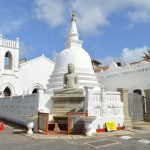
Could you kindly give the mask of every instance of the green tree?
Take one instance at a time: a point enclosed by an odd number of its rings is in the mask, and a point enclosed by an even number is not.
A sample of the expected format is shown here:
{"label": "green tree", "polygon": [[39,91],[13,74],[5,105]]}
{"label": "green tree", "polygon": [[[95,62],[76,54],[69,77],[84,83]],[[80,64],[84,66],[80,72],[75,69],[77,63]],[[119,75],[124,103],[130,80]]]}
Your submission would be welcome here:
{"label": "green tree", "polygon": [[150,59],[150,49],[149,49],[145,52],[142,53],[145,55],[141,56],[145,59],[144,60]]}

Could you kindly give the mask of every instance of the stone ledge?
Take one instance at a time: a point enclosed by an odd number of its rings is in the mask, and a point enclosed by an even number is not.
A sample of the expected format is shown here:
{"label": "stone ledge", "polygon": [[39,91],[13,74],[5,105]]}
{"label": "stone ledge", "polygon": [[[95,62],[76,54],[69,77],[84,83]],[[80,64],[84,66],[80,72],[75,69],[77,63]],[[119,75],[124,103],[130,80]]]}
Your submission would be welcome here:
{"label": "stone ledge", "polygon": [[[82,98],[86,97],[82,94],[58,94],[51,97],[53,99],[57,99],[57,98],[61,99],[61,98]],[[66,99],[63,99],[64,100]]]}

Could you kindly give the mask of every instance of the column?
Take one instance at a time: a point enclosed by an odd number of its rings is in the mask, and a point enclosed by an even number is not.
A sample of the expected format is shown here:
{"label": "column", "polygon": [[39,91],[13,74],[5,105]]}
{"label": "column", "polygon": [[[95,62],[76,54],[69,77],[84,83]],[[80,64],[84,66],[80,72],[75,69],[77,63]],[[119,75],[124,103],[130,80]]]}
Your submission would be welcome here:
{"label": "column", "polygon": [[131,129],[132,128],[132,124],[131,119],[129,115],[128,102],[128,89],[126,88],[118,88],[117,91],[121,93],[121,101],[123,102],[124,106],[123,111],[124,109],[124,125],[126,129]]}
{"label": "column", "polygon": [[0,46],[2,46],[3,35],[1,33],[0,36]]}
{"label": "column", "polygon": [[148,121],[150,121],[150,89],[145,89],[144,92],[145,92],[146,100],[146,105],[147,115],[145,116],[145,120]]}

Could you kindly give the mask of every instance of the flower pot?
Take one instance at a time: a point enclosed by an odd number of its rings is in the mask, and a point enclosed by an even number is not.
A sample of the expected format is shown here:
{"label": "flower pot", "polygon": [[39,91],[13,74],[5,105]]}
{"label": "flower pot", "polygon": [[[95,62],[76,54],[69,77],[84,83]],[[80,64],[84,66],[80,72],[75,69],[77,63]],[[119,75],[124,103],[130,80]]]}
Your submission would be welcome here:
{"label": "flower pot", "polygon": [[32,128],[33,130],[34,124],[35,119],[39,116],[31,115],[24,115],[23,117],[26,121],[26,125],[28,129],[27,133],[28,135],[32,135],[33,133]]}
{"label": "flower pot", "polygon": [[28,123],[26,124],[28,129],[27,134],[32,135],[33,133],[32,128],[33,130],[34,124],[34,122],[32,121],[28,121],[30,122],[26,122]]}
{"label": "flower pot", "polygon": [[86,136],[92,136],[93,132],[94,134],[93,130],[93,126],[92,122],[97,118],[94,116],[82,116],[84,117],[80,117],[84,120],[85,124],[86,134],[85,132]]}

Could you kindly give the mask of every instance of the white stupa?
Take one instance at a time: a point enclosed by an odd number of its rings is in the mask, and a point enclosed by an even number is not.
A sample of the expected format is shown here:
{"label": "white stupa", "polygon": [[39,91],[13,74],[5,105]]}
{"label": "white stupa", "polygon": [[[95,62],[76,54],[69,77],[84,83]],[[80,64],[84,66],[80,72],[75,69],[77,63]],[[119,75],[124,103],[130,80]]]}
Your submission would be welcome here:
{"label": "white stupa", "polygon": [[75,73],[76,71],[79,75],[79,85],[80,87],[84,87],[86,86],[95,88],[99,90],[99,84],[93,69],[90,56],[89,55],[82,47],[82,44],[83,42],[79,40],[79,35],[77,30],[76,21],[76,17],[74,12],[72,13],[71,26],[70,32],[68,38],[68,39],[65,44],[65,49],[62,51],[57,55],[56,60],[55,67],[50,79],[48,87],[48,91],[52,93],[53,89],[62,88],[63,86],[63,77],[65,72],[66,74],[67,70],[67,66],[69,63],[73,63],[75,66]]}

